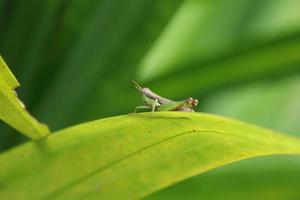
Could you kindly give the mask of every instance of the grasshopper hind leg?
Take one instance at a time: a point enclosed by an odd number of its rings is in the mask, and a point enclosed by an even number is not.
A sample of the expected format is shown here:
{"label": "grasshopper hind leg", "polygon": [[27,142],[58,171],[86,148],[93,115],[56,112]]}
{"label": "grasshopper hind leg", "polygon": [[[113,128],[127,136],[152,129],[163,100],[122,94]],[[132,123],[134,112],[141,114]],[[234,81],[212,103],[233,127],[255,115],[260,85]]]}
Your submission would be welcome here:
{"label": "grasshopper hind leg", "polygon": [[134,111],[135,114],[138,110],[145,109],[151,109],[151,107],[146,105],[144,106],[137,106]]}

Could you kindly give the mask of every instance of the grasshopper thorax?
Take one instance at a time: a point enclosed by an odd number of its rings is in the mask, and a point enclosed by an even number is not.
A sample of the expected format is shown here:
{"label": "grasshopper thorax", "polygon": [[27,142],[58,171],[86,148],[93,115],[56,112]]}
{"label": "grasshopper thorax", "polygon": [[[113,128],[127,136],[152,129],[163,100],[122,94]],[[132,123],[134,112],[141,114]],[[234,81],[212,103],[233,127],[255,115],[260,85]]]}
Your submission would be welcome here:
{"label": "grasshopper thorax", "polygon": [[156,102],[156,106],[160,106],[161,104],[158,100],[158,96],[154,93],[148,88],[142,88],[143,98],[145,104],[150,105],[154,105],[152,104]]}

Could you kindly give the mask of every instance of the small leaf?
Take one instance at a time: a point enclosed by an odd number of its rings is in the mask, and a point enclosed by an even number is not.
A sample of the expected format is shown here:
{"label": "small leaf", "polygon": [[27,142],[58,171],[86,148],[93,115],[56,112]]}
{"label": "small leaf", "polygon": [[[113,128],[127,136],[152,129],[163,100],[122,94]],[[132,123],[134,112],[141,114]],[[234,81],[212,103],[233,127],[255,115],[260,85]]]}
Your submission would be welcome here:
{"label": "small leaf", "polygon": [[32,139],[39,139],[44,137],[49,134],[48,127],[44,125],[37,122],[25,109],[24,105],[17,97],[16,92],[13,90],[20,85],[9,69],[4,61],[0,55],[0,119],[2,120],[22,133],[26,136]]}
{"label": "small leaf", "polygon": [[300,154],[300,140],[295,138],[251,125],[233,120],[211,115],[198,113],[170,112],[157,112],[126,115],[91,122],[66,129],[53,134],[46,139],[38,143],[31,142],[0,155],[0,199],[134,199],[138,199],[192,176],[226,164],[251,157],[281,154]]}

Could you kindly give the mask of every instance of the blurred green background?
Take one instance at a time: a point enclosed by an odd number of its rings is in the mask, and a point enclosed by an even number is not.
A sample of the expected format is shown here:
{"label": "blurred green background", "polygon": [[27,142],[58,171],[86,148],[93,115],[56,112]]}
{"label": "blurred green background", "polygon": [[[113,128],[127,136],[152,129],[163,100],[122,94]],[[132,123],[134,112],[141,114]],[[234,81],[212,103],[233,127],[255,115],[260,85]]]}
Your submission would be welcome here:
{"label": "blurred green background", "polygon": [[[0,53],[22,85],[17,91],[29,111],[40,120],[48,124],[51,130],[56,130],[80,123],[106,117],[132,112],[135,106],[141,104],[140,96],[132,85],[131,80],[135,80],[164,96],[176,100],[192,96],[199,99],[198,111],[218,114],[235,118],[295,135],[300,134],[300,0],[227,0],[223,1],[209,0],[88,0],[47,0],[43,1],[29,0],[0,0]],[[220,168],[182,182],[155,194],[151,195],[149,199],[300,199],[300,159],[296,156],[285,157],[278,156],[243,161]],[[6,125],[0,123],[0,148],[2,152],[27,140]]]}

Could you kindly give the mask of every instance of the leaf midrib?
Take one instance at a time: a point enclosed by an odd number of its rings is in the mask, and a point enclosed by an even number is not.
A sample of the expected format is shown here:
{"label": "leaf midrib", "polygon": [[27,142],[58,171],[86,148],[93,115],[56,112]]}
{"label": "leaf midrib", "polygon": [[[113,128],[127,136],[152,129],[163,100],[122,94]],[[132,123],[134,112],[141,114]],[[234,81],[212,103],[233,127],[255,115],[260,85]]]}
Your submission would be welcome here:
{"label": "leaf midrib", "polygon": [[[142,152],[158,146],[164,143],[172,140],[176,138],[184,136],[189,134],[210,133],[220,134],[225,135],[236,137],[239,136],[237,137],[249,138],[249,137],[242,135],[231,134],[226,132],[211,130],[207,129],[207,130],[192,129],[187,131],[181,132],[177,134],[165,139],[146,146],[142,148],[132,152],[116,160],[98,168],[80,178],[53,192],[53,193],[42,198],[40,199],[47,200],[52,199],[58,196],[74,186],[78,185],[79,184],[83,181],[117,164]],[[263,156],[275,154],[276,153],[264,152],[263,153],[257,154],[253,156],[249,155],[246,155],[233,160],[231,162],[257,156]],[[255,138],[251,138],[251,140],[260,142],[262,141]],[[294,153],[296,154],[300,154],[300,152],[298,153]],[[284,154],[288,154],[286,153],[281,153]]]}
{"label": "leaf midrib", "polygon": [[160,145],[173,139],[179,137],[192,133],[211,133],[226,134],[225,132],[208,130],[202,130],[192,129],[192,130],[181,132],[177,134],[163,140],[154,143],[137,150],[122,157],[112,162],[111,162],[104,166],[102,166],[94,170],[90,173],[76,180],[62,188],[43,198],[41,199],[46,200],[51,199],[56,197],[66,191],[73,186],[74,186],[98,173],[100,173],[104,170],[109,168],[125,160],[138,154],[142,152]]}

